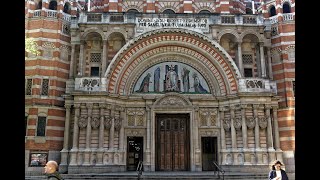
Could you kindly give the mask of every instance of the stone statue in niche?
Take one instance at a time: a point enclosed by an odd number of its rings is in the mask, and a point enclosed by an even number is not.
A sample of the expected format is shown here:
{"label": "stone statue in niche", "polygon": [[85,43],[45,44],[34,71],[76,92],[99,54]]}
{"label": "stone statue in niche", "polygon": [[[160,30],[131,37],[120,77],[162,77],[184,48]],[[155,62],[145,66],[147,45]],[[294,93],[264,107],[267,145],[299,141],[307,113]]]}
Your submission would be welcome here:
{"label": "stone statue in niche", "polygon": [[190,70],[185,67],[183,67],[181,75],[182,77],[183,84],[183,88],[184,92],[189,92],[190,87],[189,76]]}
{"label": "stone statue in niche", "polygon": [[135,92],[149,92],[149,84],[151,83],[150,81],[151,73],[148,73],[145,77],[141,83],[140,88]]}
{"label": "stone statue in niche", "polygon": [[180,83],[178,73],[178,65],[166,65],[165,83],[165,91],[180,91]]}
{"label": "stone statue in niche", "polygon": [[200,80],[197,73],[195,73],[193,74],[194,82],[194,88],[195,92],[200,93],[208,93],[208,91],[204,88],[203,87],[201,84]]}
{"label": "stone statue in niche", "polygon": [[161,76],[160,72],[161,74],[160,67],[157,67],[155,71],[154,72],[154,92],[160,92],[160,74]]}

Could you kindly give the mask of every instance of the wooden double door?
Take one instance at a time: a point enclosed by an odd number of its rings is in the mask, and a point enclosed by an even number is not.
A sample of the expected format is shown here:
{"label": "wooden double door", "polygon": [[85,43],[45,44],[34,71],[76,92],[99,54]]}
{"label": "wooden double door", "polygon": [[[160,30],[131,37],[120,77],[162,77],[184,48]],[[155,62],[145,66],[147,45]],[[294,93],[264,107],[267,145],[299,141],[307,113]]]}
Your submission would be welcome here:
{"label": "wooden double door", "polygon": [[156,171],[189,171],[190,151],[189,123],[189,114],[157,114],[156,117]]}

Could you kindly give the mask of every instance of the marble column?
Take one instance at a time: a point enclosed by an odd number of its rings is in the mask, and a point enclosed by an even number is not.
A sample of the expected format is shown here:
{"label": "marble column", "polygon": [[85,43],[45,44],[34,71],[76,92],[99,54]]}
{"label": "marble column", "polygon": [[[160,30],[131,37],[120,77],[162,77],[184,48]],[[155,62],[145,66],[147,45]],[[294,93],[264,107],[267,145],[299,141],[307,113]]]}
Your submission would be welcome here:
{"label": "marble column", "polygon": [[255,134],[255,146],[256,156],[257,164],[262,164],[262,154],[260,146],[260,130],[259,121],[258,110],[259,106],[258,104],[254,104],[253,107],[255,109],[253,109],[255,120],[255,126],[254,130]]}
{"label": "marble column", "polygon": [[247,131],[246,116],[246,110],[247,106],[246,104],[242,104],[241,107],[241,112],[242,124],[241,128],[242,126],[242,137],[243,143],[244,159],[244,165],[250,165],[251,163],[250,157],[250,153],[248,147],[248,135]]}
{"label": "marble column", "polygon": [[101,77],[104,77],[104,75],[106,71],[107,67],[106,68],[107,64],[107,40],[103,40],[103,46],[102,59],[102,63],[101,65],[102,69],[101,67],[102,72],[101,73]]}
{"label": "marble column", "polygon": [[195,158],[193,162],[194,165],[195,163],[195,167],[191,167],[194,168],[190,170],[195,171],[201,171],[201,150],[199,146],[199,118],[199,107],[195,107],[194,110],[193,121],[191,122],[192,128],[191,128],[193,136],[192,138],[195,154]]}
{"label": "marble column", "polygon": [[70,150],[71,154],[70,165],[77,165],[77,156],[78,148],[79,134],[79,130],[78,121],[80,113],[80,104],[74,104],[75,112],[74,122],[73,133],[73,145],[71,151]]}
{"label": "marble column", "polygon": [[73,79],[74,77],[74,65],[75,59],[74,61],[75,57],[75,46],[77,45],[73,44],[71,46],[72,50],[71,48],[71,55],[70,66],[69,75],[69,79]]}
{"label": "marble column", "polygon": [[271,56],[270,47],[267,47],[267,51],[268,61],[268,65],[269,79],[272,80],[273,80],[273,74],[272,67]]}
{"label": "marble column", "polygon": [[231,131],[231,135],[232,147],[233,161],[233,165],[238,165],[238,161],[236,160],[238,160],[237,155],[238,155],[237,150],[237,143],[236,134],[236,130],[234,126],[235,116],[235,108],[234,106],[230,106],[231,122],[230,121]]}
{"label": "marble column", "polygon": [[123,107],[121,107],[119,108],[120,112],[120,117],[121,125],[119,135],[119,149],[120,151],[124,151],[124,126],[125,112],[125,108]]}
{"label": "marble column", "polygon": [[85,44],[84,40],[79,41],[81,42],[80,47],[79,62],[79,70],[78,75],[82,77],[83,75],[84,77],[84,70],[85,64],[84,60],[85,62],[84,51],[84,42]]}
{"label": "marble column", "polygon": [[103,149],[104,141],[104,111],[106,107],[106,105],[102,103],[99,104],[100,112],[100,117],[99,134],[99,140],[97,156],[97,165],[103,165],[103,159],[104,147]]}
{"label": "marble column", "polygon": [[261,72],[262,78],[266,78],[266,66],[264,52],[264,48],[263,43],[259,43],[260,51],[260,56],[261,64],[260,62],[261,66]]}
{"label": "marble column", "polygon": [[219,109],[220,113],[220,120],[221,124],[220,122],[221,126],[220,124],[221,136],[221,148],[222,156],[222,160],[221,164],[224,165],[226,164],[226,148],[225,135],[225,131],[223,126],[224,122],[224,113],[225,109],[224,107],[220,107]]}
{"label": "marble column", "polygon": [[280,145],[280,139],[278,126],[277,113],[278,108],[277,106],[273,106],[272,108],[273,112],[274,125],[275,139],[275,144],[274,144],[276,151],[276,159],[281,161],[282,162],[283,162],[282,151]]}
{"label": "marble column", "polygon": [[[145,151],[146,157],[145,164],[148,170],[149,169],[150,170],[151,166],[150,168],[151,162],[151,148],[150,150],[151,146],[151,110],[150,105],[147,105],[146,108],[146,118],[147,128],[146,132],[147,130],[146,144],[147,142],[146,147],[146,153]],[[149,104],[148,102],[150,101],[146,102]]]}
{"label": "marble column", "polygon": [[111,114],[110,112],[111,120],[111,126],[109,132],[110,133],[109,136],[109,150],[112,151],[113,151],[114,147],[114,128],[115,112],[115,108],[113,105],[111,108]]}
{"label": "marble column", "polygon": [[271,107],[270,105],[266,105],[265,108],[267,120],[267,145],[269,157],[269,162],[272,162],[275,158],[275,150],[273,146],[273,140],[272,129],[271,120],[270,111]]}
{"label": "marble column", "polygon": [[89,103],[88,102],[86,106],[87,108],[88,114],[88,118],[86,130],[86,142],[84,156],[84,161],[83,165],[88,165],[92,164],[90,162],[90,157],[91,147],[90,149],[91,141],[91,129],[92,131],[91,124],[92,110],[93,104]]}
{"label": "marble column", "polygon": [[63,149],[61,151],[61,162],[59,166],[59,172],[65,172],[67,171],[68,157],[69,139],[70,131],[69,133],[70,125],[70,111],[71,105],[69,104],[65,104],[66,112],[65,124],[64,133],[64,138]]}
{"label": "marble column", "polygon": [[238,65],[239,63],[239,69],[242,77],[243,76],[244,76],[243,59],[242,61],[242,47],[241,49],[242,42],[238,42],[238,63],[239,61]]}

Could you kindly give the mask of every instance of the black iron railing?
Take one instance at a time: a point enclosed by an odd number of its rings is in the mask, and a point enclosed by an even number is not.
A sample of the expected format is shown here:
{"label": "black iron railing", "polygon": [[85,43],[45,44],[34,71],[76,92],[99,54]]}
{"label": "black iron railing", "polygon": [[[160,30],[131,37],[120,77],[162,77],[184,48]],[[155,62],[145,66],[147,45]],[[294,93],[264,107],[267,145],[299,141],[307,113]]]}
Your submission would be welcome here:
{"label": "black iron railing", "polygon": [[136,170],[138,174],[138,180],[140,180],[142,174],[143,168],[143,161],[139,161],[138,166],[137,164],[137,169]]}
{"label": "black iron railing", "polygon": [[215,166],[217,170],[216,169],[219,180],[220,178],[220,172],[222,175],[222,179],[224,180],[224,176],[225,170],[222,169],[222,167],[220,167],[216,161],[213,161],[213,165]]}

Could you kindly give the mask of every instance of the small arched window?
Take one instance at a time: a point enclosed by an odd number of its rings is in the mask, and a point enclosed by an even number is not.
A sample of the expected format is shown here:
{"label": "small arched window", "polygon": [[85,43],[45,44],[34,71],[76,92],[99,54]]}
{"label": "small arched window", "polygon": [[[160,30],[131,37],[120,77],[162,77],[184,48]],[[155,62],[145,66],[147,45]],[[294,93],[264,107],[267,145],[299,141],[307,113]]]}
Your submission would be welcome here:
{"label": "small arched window", "polygon": [[131,14],[138,13],[139,13],[139,11],[135,9],[130,9],[126,12],[129,13],[133,13]]}
{"label": "small arched window", "polygon": [[42,1],[39,1],[37,5],[37,8],[35,9],[42,9]]}
{"label": "small arched window", "polygon": [[246,8],[246,14],[253,14],[252,10],[250,8]]}
{"label": "small arched window", "polygon": [[174,11],[170,9],[167,9],[162,12],[165,14],[175,14],[175,12]]}
{"label": "small arched window", "polygon": [[57,1],[53,0],[51,1],[50,1],[49,5],[49,9],[52,10],[57,10]]}
{"label": "small arched window", "polygon": [[198,13],[201,14],[209,14],[212,13],[208,10],[202,10]]}
{"label": "small arched window", "polygon": [[270,10],[269,11],[270,17],[273,16],[277,15],[276,14],[276,10],[274,6],[271,6]]}
{"label": "small arched window", "polygon": [[65,3],[63,10],[64,13],[70,14],[70,5],[67,3]]}
{"label": "small arched window", "polygon": [[291,13],[291,8],[288,2],[285,2],[283,5],[283,13]]}

